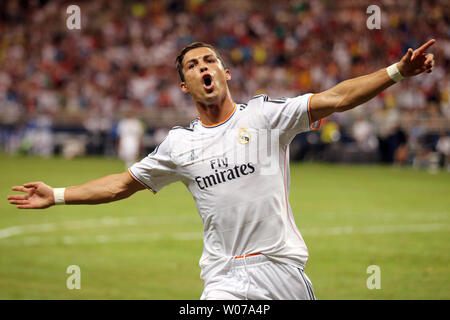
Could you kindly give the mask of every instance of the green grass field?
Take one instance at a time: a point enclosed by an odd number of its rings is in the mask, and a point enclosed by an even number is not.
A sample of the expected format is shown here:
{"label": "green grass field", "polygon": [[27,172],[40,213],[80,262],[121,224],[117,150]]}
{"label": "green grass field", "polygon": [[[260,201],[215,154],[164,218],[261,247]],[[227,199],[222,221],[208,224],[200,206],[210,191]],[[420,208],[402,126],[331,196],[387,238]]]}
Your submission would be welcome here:
{"label": "green grass field", "polygon": [[[144,190],[123,201],[97,206],[59,206],[40,211],[15,209],[6,199],[12,185],[41,180],[54,187],[74,185],[109,174],[124,171],[123,163],[113,159],[87,158],[73,160],[12,157],[3,155],[0,159],[1,168],[0,237],[0,299],[199,299],[203,288],[198,263],[202,249],[201,231],[202,225],[191,196],[181,183],[170,185],[156,195]],[[291,165],[291,189],[290,200],[297,224],[309,248],[310,256],[306,271],[312,281],[318,299],[450,299],[450,174],[445,172],[434,174],[421,170],[380,166],[360,166],[301,163]],[[78,265],[81,269],[81,290],[66,289],[67,269],[68,265]],[[381,289],[368,290],[366,268],[371,265],[378,265],[381,270]]]}

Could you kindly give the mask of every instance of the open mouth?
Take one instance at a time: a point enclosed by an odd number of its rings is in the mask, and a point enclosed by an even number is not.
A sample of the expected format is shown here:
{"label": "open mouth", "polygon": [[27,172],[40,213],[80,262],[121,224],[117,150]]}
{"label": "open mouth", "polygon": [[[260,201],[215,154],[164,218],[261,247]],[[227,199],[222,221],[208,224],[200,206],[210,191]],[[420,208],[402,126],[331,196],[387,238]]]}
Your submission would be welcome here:
{"label": "open mouth", "polygon": [[204,87],[207,92],[212,92],[214,89],[214,85],[213,80],[211,75],[207,74],[206,74],[202,77],[203,85]]}

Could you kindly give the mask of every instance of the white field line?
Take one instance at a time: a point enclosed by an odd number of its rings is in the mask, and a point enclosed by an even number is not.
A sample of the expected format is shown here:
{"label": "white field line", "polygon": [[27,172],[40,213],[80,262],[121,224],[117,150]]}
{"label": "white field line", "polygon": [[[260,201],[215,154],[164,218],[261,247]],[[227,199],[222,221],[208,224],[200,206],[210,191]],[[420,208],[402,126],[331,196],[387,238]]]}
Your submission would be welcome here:
{"label": "white field line", "polygon": [[23,246],[46,245],[56,245],[60,244],[69,245],[92,244],[113,243],[147,242],[166,240],[187,241],[194,240],[201,241],[202,237],[202,233],[197,232],[161,233],[156,232],[149,234],[137,234],[133,233],[127,234],[106,234],[87,236],[62,236],[58,237],[38,236],[31,236],[18,239],[11,239],[0,241],[0,246]]}
{"label": "white field line", "polygon": [[[143,242],[165,240],[175,240],[179,241],[192,240],[201,240],[203,235],[199,232],[180,232],[164,233],[160,232],[123,234],[110,234],[71,236],[59,236],[55,237],[41,236],[32,236],[16,239],[1,240],[18,235],[23,235],[31,233],[45,233],[54,231],[69,230],[77,230],[91,228],[107,228],[112,227],[154,225],[182,223],[190,222],[195,223],[199,222],[198,217],[192,216],[159,216],[155,217],[140,217],[112,218],[90,219],[78,221],[68,221],[56,223],[48,223],[18,226],[14,226],[0,230],[0,244],[5,246],[25,246],[47,244],[64,244],[68,245],[96,243],[131,242]],[[394,225],[385,225],[362,227],[347,226],[337,227],[311,228],[303,228],[301,232],[303,236],[326,236],[335,235],[368,234],[405,233],[443,231],[450,231],[450,224],[444,223],[430,223],[426,224]]]}
{"label": "white field line", "polygon": [[200,223],[199,217],[191,216],[178,216],[174,217],[168,216],[154,216],[152,217],[132,217],[118,218],[106,217],[99,219],[89,219],[74,221],[66,221],[51,223],[35,224],[7,227],[9,228],[0,229],[0,240],[14,236],[32,233],[42,233],[63,230],[81,230],[97,228],[103,228],[129,226],[144,225],[156,225],[180,223],[190,222],[195,223]]}
{"label": "white field line", "polygon": [[450,224],[434,223],[432,224],[422,224],[400,225],[385,225],[362,227],[347,226],[339,227],[317,228],[313,228],[305,229],[301,234],[310,236],[315,235],[335,235],[358,234],[376,234],[399,233],[427,232],[440,231],[450,231]]}

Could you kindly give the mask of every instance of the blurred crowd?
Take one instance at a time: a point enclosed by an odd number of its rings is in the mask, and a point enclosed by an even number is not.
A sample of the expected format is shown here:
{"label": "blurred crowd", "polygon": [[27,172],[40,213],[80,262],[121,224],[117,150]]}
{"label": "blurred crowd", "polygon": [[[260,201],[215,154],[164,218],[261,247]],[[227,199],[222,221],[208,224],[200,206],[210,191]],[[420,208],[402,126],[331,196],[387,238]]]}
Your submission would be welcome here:
{"label": "blurred crowd", "polygon": [[[222,54],[232,75],[229,85],[234,101],[245,102],[256,94],[265,93],[272,97],[290,97],[309,92],[322,92],[343,80],[372,72],[398,61],[408,48],[416,48],[431,38],[438,40],[432,48],[437,61],[433,73],[406,80],[390,88],[366,104],[348,112],[333,115],[327,119],[316,139],[304,139],[303,150],[323,150],[318,153],[324,158],[334,148],[356,150],[355,154],[370,154],[369,158],[378,161],[422,165],[438,154],[441,164],[448,165],[450,120],[450,8],[447,1],[358,1],[242,0],[80,1],[13,0],[0,2],[0,148],[9,152],[25,149],[38,154],[53,154],[65,132],[86,133],[88,149],[92,153],[113,154],[118,120],[131,110],[146,125],[147,145],[155,144],[169,127],[186,124],[197,115],[190,98],[181,92],[174,59],[181,48],[195,40],[214,44]],[[81,30],[69,30],[66,25],[67,6],[77,4],[81,10]],[[371,30],[366,27],[367,7],[375,3],[381,8],[381,28]],[[320,145],[319,149],[310,146]]]}

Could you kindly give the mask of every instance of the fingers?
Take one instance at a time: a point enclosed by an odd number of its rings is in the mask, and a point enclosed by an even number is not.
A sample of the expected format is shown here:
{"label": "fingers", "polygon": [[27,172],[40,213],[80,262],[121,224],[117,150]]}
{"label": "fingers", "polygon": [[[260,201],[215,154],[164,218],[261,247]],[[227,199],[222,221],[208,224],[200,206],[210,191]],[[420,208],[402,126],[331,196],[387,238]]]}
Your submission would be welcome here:
{"label": "fingers", "polygon": [[9,200],[27,200],[29,197],[29,195],[10,195],[6,198]]}
{"label": "fingers", "polygon": [[27,193],[29,192],[29,188],[26,188],[22,186],[14,186],[10,189],[14,191],[27,192]]}
{"label": "fingers", "polygon": [[15,205],[16,205],[18,209],[40,209],[48,207],[39,203],[34,202],[28,199],[8,199],[10,204]]}
{"label": "fingers", "polygon": [[10,204],[17,205],[29,205],[30,203],[30,201],[28,200],[9,200]]}
{"label": "fingers", "polygon": [[426,64],[424,65],[428,65],[434,63],[434,55],[432,54],[426,54],[425,57],[426,58],[424,63]]}
{"label": "fingers", "polygon": [[413,50],[410,48],[409,48],[406,54],[406,57],[407,61],[410,61],[413,54]]}
{"label": "fingers", "polygon": [[42,182],[29,182],[31,183],[27,183],[23,185],[24,187],[29,188],[38,188],[41,183]]}
{"label": "fingers", "polygon": [[435,43],[435,39],[432,39],[430,40],[419,48],[415,50],[421,53],[425,51],[426,49]]}
{"label": "fingers", "polygon": [[22,192],[26,192],[28,193],[34,189],[38,188],[42,183],[40,182],[32,182],[28,183],[22,185],[24,186],[13,186],[10,190]]}
{"label": "fingers", "polygon": [[14,191],[28,192],[31,190],[29,189],[37,188],[43,183],[41,182],[31,182],[27,183],[22,185],[24,186],[13,186],[12,189]]}
{"label": "fingers", "polygon": [[37,208],[32,204],[31,204],[30,200],[24,199],[9,199],[9,203],[13,205],[16,205],[18,209],[32,209]]}
{"label": "fingers", "polygon": [[[18,209],[22,206],[29,206],[30,204],[29,199],[28,201],[29,193],[25,195],[9,195],[7,198],[10,204],[14,205],[18,205]],[[30,191],[30,188],[26,188],[22,186],[13,186],[11,189],[14,191],[26,192],[27,193]]]}
{"label": "fingers", "polygon": [[[42,182],[30,182],[19,186],[13,186],[11,189],[14,191],[24,192],[27,194],[22,194],[8,195],[7,199],[11,205],[16,205],[18,209],[41,209],[49,207],[53,204],[48,198],[48,192],[47,188],[51,188]],[[42,194],[38,194],[39,190],[43,191]]]}
{"label": "fingers", "polygon": [[414,51],[412,57],[411,56],[411,61],[415,59],[418,55],[419,56],[427,49],[436,42],[434,41],[436,40],[432,39],[430,40],[419,48],[415,50]]}
{"label": "fingers", "polygon": [[426,59],[424,63],[425,68],[425,72],[427,73],[431,73],[433,69],[435,61],[434,60],[434,55],[432,54],[426,54],[425,57]]}

